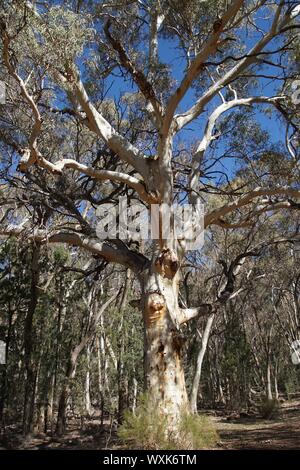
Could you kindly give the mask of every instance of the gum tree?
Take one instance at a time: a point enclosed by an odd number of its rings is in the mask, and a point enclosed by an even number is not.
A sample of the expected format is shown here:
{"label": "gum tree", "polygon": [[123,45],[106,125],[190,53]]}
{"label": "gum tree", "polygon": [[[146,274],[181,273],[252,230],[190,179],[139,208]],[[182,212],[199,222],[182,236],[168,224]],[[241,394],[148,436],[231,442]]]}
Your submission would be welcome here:
{"label": "gum tree", "polygon": [[[268,110],[273,122],[285,119],[289,108],[293,106],[291,98],[284,93],[285,65],[299,26],[295,2],[259,0],[147,1],[109,0],[105,2],[39,2],[7,1],[1,8],[2,67],[0,79],[6,83],[6,104],[1,106],[1,236],[24,236],[41,244],[64,243],[132,270],[141,287],[141,298],[134,303],[142,311],[145,327],[145,380],[147,389],[164,413],[174,417],[189,406],[181,360],[182,350],[181,327],[197,316],[211,314],[213,302],[187,308],[179,301],[180,273],[188,254],[183,239],[179,244],[174,232],[167,238],[163,235],[165,223],[163,207],[186,200],[197,209],[199,203],[206,202],[204,226],[207,230],[212,226],[230,230],[248,230],[261,214],[294,208],[300,195],[297,179],[297,154],[282,145],[277,152],[267,139],[261,139],[259,111]],[[100,241],[95,232],[95,211],[105,202],[116,202],[120,195],[149,207],[154,204],[159,206],[159,239],[133,247],[131,242],[118,239]],[[283,163],[286,169],[281,178],[256,173],[252,163],[265,151]],[[221,161],[239,161],[249,170],[237,176],[232,162],[224,171]],[[245,141],[251,143],[247,149],[236,129],[245,134]],[[264,147],[258,157],[256,151],[263,141]],[[267,80],[274,84],[261,91]]]}

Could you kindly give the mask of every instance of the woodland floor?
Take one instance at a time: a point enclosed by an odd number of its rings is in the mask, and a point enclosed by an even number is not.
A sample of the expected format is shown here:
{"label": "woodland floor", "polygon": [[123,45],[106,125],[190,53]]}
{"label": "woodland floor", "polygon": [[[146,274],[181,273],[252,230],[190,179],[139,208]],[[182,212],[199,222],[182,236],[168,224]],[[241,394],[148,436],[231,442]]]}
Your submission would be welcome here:
{"label": "woodland floor", "polygon": [[[259,416],[241,417],[230,415],[216,416],[215,412],[210,412],[220,437],[217,449],[232,450],[261,449],[265,450],[300,449],[300,400],[292,400],[282,404],[278,416],[272,420],[262,420]],[[117,440],[116,427],[106,422],[101,430],[99,418],[95,417],[82,425],[78,419],[73,419],[69,424],[67,434],[62,438],[56,438],[43,434],[24,440],[18,430],[13,427],[7,428],[5,435],[0,436],[0,450],[17,449],[39,450],[44,449],[72,449],[76,450],[83,449],[87,450],[92,449],[96,450],[105,449],[124,449]]]}
{"label": "woodland floor", "polygon": [[278,415],[274,420],[264,420],[256,416],[243,418],[233,418],[233,419],[221,417],[213,418],[215,422],[220,437],[220,441],[219,445],[221,449],[245,450],[247,449],[252,450],[256,449],[267,450],[283,450],[300,449],[300,400],[288,401],[282,404]]}

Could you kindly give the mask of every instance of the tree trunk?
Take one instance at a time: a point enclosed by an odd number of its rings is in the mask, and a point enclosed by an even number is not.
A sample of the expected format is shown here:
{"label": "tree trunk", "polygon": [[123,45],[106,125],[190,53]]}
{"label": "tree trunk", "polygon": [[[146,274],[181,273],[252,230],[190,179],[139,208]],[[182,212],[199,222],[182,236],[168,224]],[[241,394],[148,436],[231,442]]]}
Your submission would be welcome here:
{"label": "tree trunk", "polygon": [[70,384],[75,375],[77,359],[86,346],[88,346],[89,342],[93,339],[98,322],[106,308],[114,301],[118,294],[115,294],[107,300],[99,309],[97,299],[93,308],[98,311],[94,313],[93,319],[88,329],[78,345],[71,351],[70,356],[69,363],[67,369],[64,383],[60,397],[58,411],[57,423],[56,430],[56,434],[61,436],[65,433],[66,425],[66,412],[68,401],[70,394]]}
{"label": "tree trunk", "polygon": [[125,410],[128,406],[128,388],[126,372],[124,366],[125,343],[126,333],[127,333],[124,329],[124,310],[126,303],[130,284],[131,280],[131,274],[129,270],[127,270],[126,275],[126,279],[120,303],[119,308],[121,315],[121,320],[118,329],[118,358],[117,365],[118,395],[118,423],[121,424],[123,420]]}
{"label": "tree trunk", "polygon": [[273,398],[272,390],[271,377],[271,364],[269,359],[267,365],[266,382],[266,388],[267,398],[270,400],[274,399]]}
{"label": "tree trunk", "polygon": [[89,344],[88,346],[87,344],[86,352],[87,356],[87,367],[85,381],[85,405],[87,416],[91,416],[92,414],[92,409],[90,391],[90,357],[91,353]]}
{"label": "tree trunk", "polygon": [[132,412],[135,413],[137,403],[138,387],[138,382],[134,376],[133,381],[133,391],[132,408]]}
{"label": "tree trunk", "polygon": [[55,375],[53,370],[52,369],[48,379],[48,384],[50,384],[47,391],[46,390],[45,399],[45,408],[44,429],[44,433],[47,434],[49,426],[52,434],[53,432],[53,409],[54,395],[54,391]]}
{"label": "tree trunk", "polygon": [[201,347],[198,354],[195,374],[194,376],[191,395],[191,410],[193,413],[197,413],[197,400],[200,382],[201,377],[202,367],[204,357],[207,347],[209,337],[212,326],[214,319],[214,314],[209,316],[206,324],[205,329],[203,334]]}
{"label": "tree trunk", "polygon": [[66,412],[69,398],[70,394],[70,382],[75,375],[75,371],[77,359],[80,351],[75,348],[72,352],[67,369],[65,378],[64,382],[59,401],[58,410],[57,422],[56,429],[56,433],[58,436],[62,436],[65,434],[66,426]]}
{"label": "tree trunk", "polygon": [[105,373],[104,369],[105,365],[104,364],[105,360],[103,352],[104,346],[104,340],[102,334],[99,339],[98,337],[96,341],[97,347],[97,357],[98,379],[98,386],[99,398],[98,400],[101,412],[101,427],[103,426],[104,422],[104,415],[105,399],[105,395],[104,391],[105,387]]}
{"label": "tree trunk", "polygon": [[24,335],[24,345],[25,355],[24,353],[26,376],[23,415],[23,434],[26,435],[32,432],[33,428],[34,408],[36,381],[36,371],[34,370],[33,355],[34,338],[33,335],[33,320],[38,301],[39,262],[40,252],[40,244],[33,245],[31,265],[31,285],[29,306],[25,320]]}
{"label": "tree trunk", "polygon": [[[150,276],[144,286],[143,307],[145,334],[144,367],[146,390],[151,398],[157,405],[163,414],[172,418],[171,421],[174,425],[181,412],[188,411],[188,398],[186,389],[184,373],[182,365],[182,350],[183,342],[178,330],[172,321],[170,313],[167,308],[165,299],[163,295],[153,288],[156,284],[157,280],[157,276]],[[170,280],[161,278],[160,281],[160,292],[169,287]]]}
{"label": "tree trunk", "polygon": [[276,363],[274,369],[274,383],[275,399],[278,400],[279,398],[278,381],[278,363]]}
{"label": "tree trunk", "polygon": [[10,343],[11,339],[12,325],[12,319],[13,313],[11,307],[11,303],[12,302],[8,301],[8,325],[7,336],[4,335],[5,343],[5,356],[6,364],[1,365],[3,368],[1,380],[0,405],[0,424],[1,428],[5,426],[4,413],[6,400],[8,395],[7,372],[7,368]]}

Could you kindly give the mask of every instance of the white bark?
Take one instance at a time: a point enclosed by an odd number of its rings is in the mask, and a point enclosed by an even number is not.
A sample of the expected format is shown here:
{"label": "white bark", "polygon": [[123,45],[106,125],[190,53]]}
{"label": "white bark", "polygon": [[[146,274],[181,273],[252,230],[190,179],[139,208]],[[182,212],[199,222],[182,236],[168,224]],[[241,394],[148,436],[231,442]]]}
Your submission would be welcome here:
{"label": "white bark", "polygon": [[[300,191],[292,188],[286,187],[280,187],[269,189],[258,187],[247,194],[241,197],[235,201],[227,204],[221,207],[216,209],[205,215],[204,222],[204,226],[207,227],[214,224],[218,224],[219,220],[226,215],[240,208],[250,204],[258,197],[269,197],[277,195],[292,197],[299,199],[300,197]],[[270,206],[269,200],[263,201],[268,209]]]}
{"label": "white bark", "polygon": [[233,67],[225,75],[212,85],[190,109],[184,113],[175,116],[176,128],[181,129],[199,116],[205,107],[222,88],[229,84],[251,65],[257,61],[259,54],[291,20],[290,15],[285,15],[281,20],[280,17],[283,6],[282,2],[277,8],[273,22],[268,33],[260,39],[254,47]]}
{"label": "white bark", "polygon": [[[234,18],[244,3],[244,0],[233,0],[230,6],[221,19],[219,27],[216,30],[212,32],[202,49],[197,55],[189,67],[180,85],[170,99],[167,105],[163,127],[167,132],[170,128],[176,108],[188,90],[195,79],[201,72],[203,64],[211,54],[216,52],[218,45],[218,41],[227,24]],[[179,123],[177,118],[177,127]]]}
{"label": "white bark", "polygon": [[101,256],[108,261],[118,263],[130,268],[134,271],[141,269],[144,263],[143,258],[134,252],[130,251],[125,245],[121,247],[115,248],[110,245],[95,238],[89,237],[81,233],[57,231],[55,234],[55,227],[50,234],[45,230],[37,229],[31,230],[26,234],[26,228],[22,226],[12,226],[0,226],[0,237],[5,237],[14,236],[18,237],[25,233],[28,240],[34,240],[42,244],[53,243],[64,243],[72,246],[76,246],[84,249],[91,253]]}
{"label": "white bark", "polygon": [[117,133],[104,117],[98,112],[91,102],[87,94],[83,84],[79,78],[77,77],[73,87],[74,93],[87,117],[90,129],[94,131],[121,159],[131,165],[146,179],[148,175],[148,169],[145,156],[128,141],[124,137]]}
{"label": "white bark", "polygon": [[[151,273],[143,285],[143,306],[145,329],[145,377],[147,390],[150,396],[157,404],[163,413],[172,417],[178,417],[181,412],[188,409],[188,399],[186,390],[184,374],[181,361],[182,349],[181,339],[175,326],[172,320],[164,298],[155,288],[157,275]],[[170,282],[167,280],[161,282]]]}
{"label": "white bark", "polygon": [[192,386],[191,398],[190,399],[191,410],[193,413],[197,413],[197,400],[199,388],[201,377],[203,360],[205,355],[210,334],[214,319],[215,315],[214,313],[208,317],[205,328],[202,338],[201,347],[198,353],[195,373]]}
{"label": "white bark", "polygon": [[266,381],[266,385],[267,389],[266,390],[267,394],[267,398],[270,400],[274,399],[273,398],[272,390],[271,375],[271,364],[269,359],[268,358],[267,366]]}
{"label": "white bark", "polygon": [[90,393],[90,358],[91,354],[90,347],[91,346],[87,345],[86,352],[87,366],[86,370],[85,383],[85,406],[87,415],[90,416],[92,415],[92,409]]}

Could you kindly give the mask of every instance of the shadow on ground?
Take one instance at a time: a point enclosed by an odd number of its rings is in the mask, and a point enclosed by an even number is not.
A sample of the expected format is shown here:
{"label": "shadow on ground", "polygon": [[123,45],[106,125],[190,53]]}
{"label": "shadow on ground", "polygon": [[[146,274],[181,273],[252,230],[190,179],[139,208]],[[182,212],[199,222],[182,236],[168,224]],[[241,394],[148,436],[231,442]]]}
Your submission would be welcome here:
{"label": "shadow on ground", "polygon": [[258,418],[238,418],[230,421],[220,418],[216,418],[216,424],[221,440],[221,448],[228,449],[300,449],[300,401],[293,401],[284,403],[277,418],[273,420],[265,420]]}

